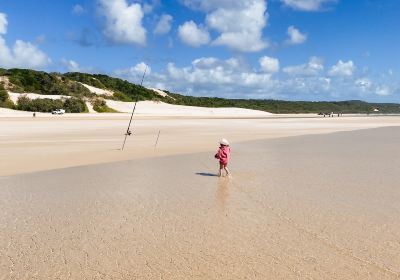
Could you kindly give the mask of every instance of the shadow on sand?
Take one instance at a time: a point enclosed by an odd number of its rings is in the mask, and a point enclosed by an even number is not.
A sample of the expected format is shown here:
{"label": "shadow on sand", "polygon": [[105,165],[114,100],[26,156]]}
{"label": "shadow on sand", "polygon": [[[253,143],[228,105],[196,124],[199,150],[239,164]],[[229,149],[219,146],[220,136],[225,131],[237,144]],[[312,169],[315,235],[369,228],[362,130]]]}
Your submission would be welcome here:
{"label": "shadow on sand", "polygon": [[218,177],[218,175],[213,173],[203,172],[199,172],[197,173],[196,174],[196,175],[205,176],[214,177]]}

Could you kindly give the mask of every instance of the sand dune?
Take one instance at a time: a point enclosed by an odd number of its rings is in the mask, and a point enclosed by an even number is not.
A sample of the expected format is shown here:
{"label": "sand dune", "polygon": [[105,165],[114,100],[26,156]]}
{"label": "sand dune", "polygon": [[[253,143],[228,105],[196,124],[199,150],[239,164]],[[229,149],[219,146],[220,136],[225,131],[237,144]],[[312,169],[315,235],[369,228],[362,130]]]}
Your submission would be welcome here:
{"label": "sand dune", "polygon": [[108,90],[106,90],[95,87],[82,83],[79,84],[81,84],[85,87],[91,92],[97,95],[109,96],[113,96],[114,93],[112,91]]}
{"label": "sand dune", "polygon": [[[137,105],[135,113],[141,115],[155,115],[178,116],[206,116],[210,117],[217,116],[267,116],[272,114],[267,112],[240,108],[210,108],[190,106],[174,105],[161,102],[147,101],[139,101]],[[112,108],[120,112],[131,113],[134,106],[134,102],[123,102],[111,100],[106,100],[107,105]]]}
{"label": "sand dune", "polygon": [[[161,102],[145,101],[139,101],[137,105],[135,113],[141,115],[168,116],[205,116],[209,117],[228,116],[247,116],[251,117],[258,116],[266,116],[272,114],[267,112],[240,108],[210,108],[190,106],[174,105]],[[59,95],[44,95],[32,93],[17,93],[9,92],[10,98],[16,105],[18,97],[25,96],[31,99],[41,99],[48,98],[53,100],[71,98],[71,96]],[[108,106],[117,111],[123,113],[131,113],[134,106],[134,102],[125,102],[105,99]],[[85,85],[87,87],[93,92],[101,96],[109,96],[113,94],[112,92]],[[6,114],[12,117],[13,111],[7,110],[3,110],[0,107],[0,116]],[[88,102],[86,102],[90,113],[96,113]],[[15,115],[21,115],[18,111]],[[26,114],[30,115],[31,113]]]}

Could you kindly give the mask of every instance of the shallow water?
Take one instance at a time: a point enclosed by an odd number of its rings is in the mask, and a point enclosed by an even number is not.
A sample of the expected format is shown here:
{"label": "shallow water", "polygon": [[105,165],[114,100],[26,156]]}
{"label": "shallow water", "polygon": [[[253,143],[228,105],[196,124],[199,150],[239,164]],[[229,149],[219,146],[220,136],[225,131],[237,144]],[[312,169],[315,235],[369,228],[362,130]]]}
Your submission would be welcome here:
{"label": "shallow water", "polygon": [[64,169],[0,178],[0,279],[400,279],[400,221],[400,191],[398,183],[400,178],[400,161],[398,145],[400,138],[400,128],[384,128],[378,129],[277,139],[245,143],[233,146],[232,179],[214,177],[217,165],[211,154],[198,154],[129,161]]}

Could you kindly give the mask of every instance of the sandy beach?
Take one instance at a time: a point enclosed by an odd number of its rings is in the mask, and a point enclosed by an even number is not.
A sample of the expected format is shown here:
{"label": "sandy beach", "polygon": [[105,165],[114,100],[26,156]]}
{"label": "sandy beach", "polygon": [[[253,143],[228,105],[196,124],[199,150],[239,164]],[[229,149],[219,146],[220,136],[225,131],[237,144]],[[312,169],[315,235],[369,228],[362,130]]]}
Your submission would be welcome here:
{"label": "sandy beach", "polygon": [[371,1],[305,0],[123,0],[35,1],[13,0],[0,3],[0,280],[400,280],[400,39],[398,35],[400,0]]}
{"label": "sandy beach", "polygon": [[[84,117],[0,118],[1,131],[0,224],[0,279],[399,279],[400,224],[398,220],[400,209],[398,202],[400,118],[384,117],[300,118],[296,117],[260,118],[173,118],[143,117],[134,120],[135,134],[129,138],[124,153],[118,150],[122,142],[127,116]],[[217,147],[216,143],[221,136],[231,139],[233,152],[231,168],[234,176],[230,179],[215,177],[216,165],[213,155]],[[161,134],[156,150],[154,146],[159,129]]]}
{"label": "sandy beach", "polygon": [[[237,116],[219,117],[144,115],[136,115],[132,124],[133,135],[128,138],[124,152],[120,152],[130,114],[70,114],[62,116],[53,116],[48,114],[40,115],[35,118],[15,115],[15,110],[11,116],[0,117],[0,153],[2,157],[0,164],[0,176],[11,175],[45,170],[139,158],[152,157],[209,151],[215,151],[217,141],[224,136],[234,143],[246,141],[312,134],[328,133],[400,125],[400,118],[396,116],[384,117],[347,116],[338,118],[324,118],[314,115],[306,115],[255,116],[243,114]],[[159,131],[160,133],[157,149],[154,148]],[[18,114],[27,114],[22,112]]]}

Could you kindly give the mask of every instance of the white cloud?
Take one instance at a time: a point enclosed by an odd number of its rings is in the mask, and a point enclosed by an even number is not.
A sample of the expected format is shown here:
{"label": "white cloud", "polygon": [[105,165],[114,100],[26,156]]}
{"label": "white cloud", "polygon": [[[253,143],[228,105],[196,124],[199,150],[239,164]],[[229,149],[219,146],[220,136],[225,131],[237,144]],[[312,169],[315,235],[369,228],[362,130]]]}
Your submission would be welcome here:
{"label": "white cloud", "polygon": [[201,57],[203,58],[195,59],[196,60],[192,61],[192,65],[197,68],[202,69],[207,69],[211,68],[215,66],[219,63],[219,59],[214,57]]}
{"label": "white cloud", "polygon": [[233,82],[231,75],[229,75],[233,69],[226,68],[229,67],[221,61],[203,61],[207,59],[200,59],[193,62],[191,67],[177,68],[173,63],[169,63],[167,69],[169,76],[177,82],[183,81],[189,83],[198,84],[227,84]]}
{"label": "white cloud", "polygon": [[372,97],[377,96],[380,98],[396,95],[400,92],[400,88],[398,82],[394,80],[389,79],[386,77],[379,76],[381,77],[375,77],[375,79],[371,79],[370,77],[364,77],[356,79],[354,83],[362,95],[362,97]]}
{"label": "white cloud", "polygon": [[222,7],[226,8],[233,7],[239,7],[242,1],[232,0],[181,0],[182,3],[188,7],[192,9],[206,11],[204,12],[209,12],[218,8]]}
{"label": "white cloud", "polygon": [[360,78],[354,81],[355,85],[363,92],[368,92],[372,89],[373,85],[372,81],[368,78]]}
{"label": "white cloud", "polygon": [[[319,76],[309,76],[293,77],[282,79],[277,79],[272,76],[272,72],[278,69],[278,60],[273,58],[269,59],[265,59],[260,58],[260,63],[265,62],[264,66],[268,72],[264,72],[256,70],[249,66],[247,62],[241,59],[233,58],[222,60],[215,57],[202,57],[192,61],[190,65],[181,67],[176,66],[174,63],[168,63],[165,72],[156,73],[146,76],[146,84],[154,87],[168,90],[174,92],[182,93],[200,96],[216,96],[236,98],[259,98],[292,99],[314,99],[318,97],[323,99],[323,96],[329,96],[333,84],[330,78]],[[141,79],[136,72],[129,74],[129,71],[116,73],[120,76],[137,83]]]}
{"label": "white cloud", "polygon": [[142,77],[146,70],[146,77],[150,75],[152,71],[150,66],[143,62],[141,62],[127,69],[121,69],[114,71],[117,76],[123,77],[127,79],[132,81],[137,84],[140,82]]}
{"label": "white cloud", "polygon": [[338,0],[281,0],[285,5],[292,8],[297,10],[308,11],[318,11],[322,9],[325,4],[338,2],[336,1]]}
{"label": "white cloud", "polygon": [[387,96],[393,94],[393,91],[389,86],[385,85],[379,85],[381,86],[377,86],[376,90],[376,94],[380,96]]}
{"label": "white cloud", "polygon": [[121,43],[145,45],[146,41],[146,29],[142,25],[142,21],[144,13],[140,4],[136,3],[129,5],[126,0],[99,0],[100,12],[106,19],[105,27],[103,31],[106,37],[107,37],[112,41],[116,43]]}
{"label": "white cloud", "polygon": [[269,73],[261,73],[255,72],[248,67],[247,63],[237,58],[231,58],[223,60],[213,57],[203,57],[193,60],[190,66],[178,67],[173,63],[168,63],[167,68],[165,73],[156,73],[147,78],[148,83],[155,87],[162,88],[176,92],[182,92],[197,95],[209,96],[242,97],[244,93],[248,93],[243,97],[249,97],[253,94],[258,94],[261,92],[267,92],[269,97],[275,93],[272,91],[267,91],[274,86],[275,82]]}
{"label": "white cloud", "polygon": [[66,60],[64,59],[61,61],[64,66],[66,67],[69,72],[81,72],[81,69],[78,63],[72,60]]}
{"label": "white cloud", "polygon": [[145,63],[143,62],[141,62],[137,64],[132,68],[131,67],[131,72],[139,74],[143,74],[146,71],[147,74],[151,74],[151,67]]}
{"label": "white cloud", "polygon": [[328,74],[331,76],[335,76],[346,77],[352,76],[355,70],[356,70],[356,66],[354,65],[353,61],[344,62],[341,60],[339,60],[337,64],[332,66],[332,68],[330,69]]}
{"label": "white cloud", "polygon": [[162,15],[155,28],[154,31],[155,34],[165,34],[171,31],[171,25],[172,24],[173,18],[171,15],[165,14],[163,15]]}
{"label": "white cloud", "polygon": [[5,40],[0,36],[0,67],[11,68],[25,68],[42,69],[51,63],[51,61],[46,54],[37,48],[36,46],[29,42],[25,42],[21,40],[17,40],[12,48],[9,48],[6,44]]}
{"label": "white cloud", "polygon": [[72,8],[72,13],[76,15],[80,15],[84,13],[85,11],[85,10],[81,5],[77,4]]}
{"label": "white cloud", "polygon": [[6,14],[2,13],[0,13],[0,35],[3,35],[7,33],[7,27],[8,23]]}
{"label": "white cloud", "polygon": [[62,59],[61,62],[68,72],[76,72],[89,73],[93,72],[94,69],[91,67],[83,67],[79,65],[80,64],[73,60]]}
{"label": "white cloud", "polygon": [[[146,0],[148,1],[140,0],[136,0],[136,2],[143,2],[143,11],[145,14],[149,14],[153,12],[157,7],[161,6],[161,0]],[[130,1],[133,2],[135,1]]]}
{"label": "white cloud", "polygon": [[210,37],[208,31],[202,27],[197,25],[197,24],[192,21],[188,21],[190,22],[185,22],[183,25],[179,26],[178,31],[179,36],[182,41],[187,44],[194,47],[198,47],[202,45],[208,44],[210,40]]}
{"label": "white cloud", "polygon": [[211,13],[207,15],[206,21],[209,27],[214,29],[221,33],[219,37],[214,40],[213,44],[218,45],[224,45],[236,50],[247,52],[254,52],[259,51],[267,47],[267,43],[262,40],[262,31],[266,24],[266,17],[265,13],[267,9],[266,2],[262,1],[243,1],[243,6],[235,7],[234,5],[230,7],[220,7]]}
{"label": "white cloud", "polygon": [[29,42],[25,42],[21,40],[17,40],[13,48],[14,58],[16,66],[17,65],[32,67],[40,67],[46,65],[50,63],[50,60],[45,53],[41,51],[35,46]]}
{"label": "white cloud", "polygon": [[[236,58],[231,58],[224,61],[214,57],[205,57],[194,60],[190,66],[182,67],[178,67],[172,63],[168,64],[166,73],[162,75],[150,78],[151,82],[155,85],[162,84],[167,90],[202,96],[215,96],[239,98],[264,98],[287,99],[323,99],[329,96],[336,84],[331,81],[331,78],[317,75],[323,66],[319,64],[316,58],[311,60],[309,68],[313,69],[315,76],[291,76],[287,78],[277,78],[272,75],[272,72],[262,72],[252,69],[246,62]],[[270,61],[266,70],[273,71],[278,69],[276,61],[272,58],[271,60],[265,59],[260,59],[260,61]]]}
{"label": "white cloud", "polygon": [[200,10],[206,13],[206,25],[219,33],[218,37],[212,42],[213,45],[222,46],[226,46],[234,50],[245,52],[256,52],[266,48],[269,44],[262,38],[262,32],[267,23],[267,5],[265,0],[184,0],[183,3],[190,8]]}
{"label": "white cloud", "polygon": [[323,71],[324,67],[322,59],[321,59],[317,57],[311,57],[308,63],[300,65],[294,66],[290,66],[283,68],[283,72],[287,73],[287,74],[295,76],[313,76],[317,75],[322,71]]}
{"label": "white cloud", "polygon": [[285,42],[288,44],[292,44],[292,45],[296,44],[300,44],[304,43],[307,39],[307,35],[302,33],[296,28],[293,26],[289,26],[287,32],[289,39]]}
{"label": "white cloud", "polygon": [[[278,70],[277,63],[280,61],[263,57],[259,58],[260,68],[252,67],[243,57],[239,58],[233,57],[225,60],[214,57],[201,57],[193,60],[189,65],[178,66],[173,63],[168,63],[164,69],[146,75],[145,84],[152,87],[168,90],[172,92],[201,96],[215,96],[231,98],[266,98],[296,100],[349,100],[356,99],[377,101],[400,94],[400,88],[397,81],[387,80],[376,81],[379,77],[364,77],[356,79],[350,77],[346,79],[334,76],[330,77],[326,76],[321,58],[311,57],[308,63],[282,68],[291,75],[273,75],[273,71]],[[140,63],[128,69],[116,71],[116,75],[136,83],[140,82],[146,64]]]}
{"label": "white cloud", "polygon": [[259,59],[259,62],[262,70],[267,73],[273,73],[278,72],[280,67],[279,65],[279,61],[278,59],[266,56],[264,56]]}
{"label": "white cloud", "polygon": [[16,40],[16,41],[12,48],[8,47],[6,42],[2,35],[5,35],[7,32],[7,25],[8,23],[6,15],[0,12],[0,67],[11,68],[25,68],[42,69],[51,63],[50,58],[42,51],[36,46],[29,42],[25,42],[21,40]]}
{"label": "white cloud", "polygon": [[151,5],[147,3],[144,3],[143,6],[143,11],[145,14],[149,14],[149,13],[153,12],[154,7]]}

